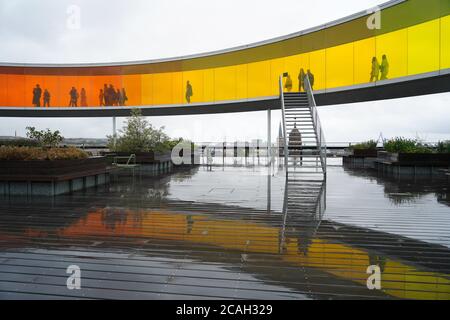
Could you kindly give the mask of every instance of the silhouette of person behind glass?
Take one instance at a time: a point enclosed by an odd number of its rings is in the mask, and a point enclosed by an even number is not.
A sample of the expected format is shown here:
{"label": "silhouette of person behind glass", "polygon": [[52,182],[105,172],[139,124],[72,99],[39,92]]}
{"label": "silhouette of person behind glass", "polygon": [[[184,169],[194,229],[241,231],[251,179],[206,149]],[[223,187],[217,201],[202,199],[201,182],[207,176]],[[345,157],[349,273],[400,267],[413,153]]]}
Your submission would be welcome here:
{"label": "silhouette of person behind glass", "polygon": [[285,89],[289,92],[293,91],[292,90],[293,84],[291,76],[288,74],[286,74],[286,76]]}
{"label": "silhouette of person behind glass", "polygon": [[69,107],[77,107],[77,106],[79,95],[75,87],[72,87],[72,88],[69,93],[70,97],[70,100]]}
{"label": "silhouette of person behind glass", "polygon": [[186,92],[186,101],[189,103],[191,103],[191,98],[193,95],[193,88],[191,84],[190,85],[190,81],[187,81]]}
{"label": "silhouette of person behind glass", "polygon": [[39,84],[36,84],[36,86],[33,90],[33,100],[32,102],[33,106],[38,107],[40,107],[40,101],[42,94],[42,89],[41,89]]}
{"label": "silhouette of person behind glass", "polygon": [[48,90],[46,89],[44,90],[43,101],[43,107],[50,107],[50,102],[51,96]]}
{"label": "silhouette of person behind glass", "polygon": [[383,55],[382,60],[382,62],[380,68],[381,76],[380,80],[386,80],[388,79],[389,69],[389,63],[386,55]]}
{"label": "silhouette of person behind glass", "polygon": [[125,88],[122,88],[121,94],[122,104],[124,106],[125,106],[127,101],[128,101],[128,99]]}
{"label": "silhouette of person behind glass", "polygon": [[105,106],[109,106],[110,105],[109,96],[109,89],[107,85],[108,84],[104,84],[103,95],[104,93],[104,104]]}
{"label": "silhouette of person behind glass", "polygon": [[373,57],[372,60],[372,65],[370,78],[370,82],[378,81],[379,80],[380,66],[376,57]]}
{"label": "silhouette of person behind glass", "polygon": [[99,106],[103,106],[105,105],[104,100],[104,92],[101,88],[100,90],[99,93]]}
{"label": "silhouette of person behind glass", "polygon": [[81,91],[80,98],[81,96],[80,103],[81,107],[87,107],[87,96],[85,88],[82,88]]}
{"label": "silhouette of person behind glass", "polygon": [[110,106],[114,106],[116,103],[116,92],[114,87],[111,83],[108,89],[108,98],[109,102],[108,105]]}
{"label": "silhouette of person behind glass", "polygon": [[307,76],[308,76],[311,88],[312,89],[314,88],[315,78],[313,74],[311,72],[309,68],[307,71]]}
{"label": "silhouette of person behind glass", "polygon": [[299,83],[299,92],[305,91],[305,85],[304,83],[306,74],[305,73],[304,69],[302,68],[301,67],[300,72],[298,77]]}

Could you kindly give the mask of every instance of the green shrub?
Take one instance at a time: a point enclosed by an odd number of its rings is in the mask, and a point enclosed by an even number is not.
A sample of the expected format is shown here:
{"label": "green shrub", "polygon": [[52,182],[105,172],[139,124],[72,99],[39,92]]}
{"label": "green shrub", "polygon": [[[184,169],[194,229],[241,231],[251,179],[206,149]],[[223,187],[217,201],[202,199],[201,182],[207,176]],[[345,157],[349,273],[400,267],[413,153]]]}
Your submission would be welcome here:
{"label": "green shrub", "polygon": [[440,153],[450,153],[450,140],[446,140],[448,141],[443,141],[438,143],[437,147],[437,151]]}
{"label": "green shrub", "polygon": [[89,157],[87,153],[79,149],[71,147],[67,148],[50,148],[28,147],[0,146],[0,161],[35,161],[39,160],[43,161],[62,160],[72,160],[85,159]]}
{"label": "green shrub", "polygon": [[385,142],[384,146],[386,151],[393,153],[432,153],[433,151],[431,147],[427,145],[421,143],[416,140],[403,138],[402,137],[398,137],[389,140]]}
{"label": "green shrub", "polygon": [[375,150],[377,146],[378,142],[374,140],[370,140],[365,142],[364,142],[351,146],[351,149],[356,150]]}
{"label": "green shrub", "polygon": [[62,142],[64,138],[61,135],[59,131],[54,131],[54,132],[48,129],[46,130],[37,130],[33,127],[27,127],[27,137],[32,140],[35,140],[41,148],[42,147],[54,148],[56,147]]}

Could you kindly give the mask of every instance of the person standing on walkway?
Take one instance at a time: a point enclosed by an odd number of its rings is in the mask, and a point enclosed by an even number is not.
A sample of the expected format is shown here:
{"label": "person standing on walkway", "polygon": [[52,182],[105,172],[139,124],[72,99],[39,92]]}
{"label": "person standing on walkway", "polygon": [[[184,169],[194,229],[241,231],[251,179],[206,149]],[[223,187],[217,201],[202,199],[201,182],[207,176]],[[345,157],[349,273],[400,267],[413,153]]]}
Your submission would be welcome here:
{"label": "person standing on walkway", "polygon": [[380,80],[386,80],[388,79],[389,69],[389,63],[386,55],[383,55],[382,60],[382,62],[380,68],[381,76]]}
{"label": "person standing on walkway", "polygon": [[304,83],[306,74],[305,73],[304,69],[302,68],[301,67],[300,72],[298,77],[299,83],[299,92],[305,91],[305,85]]}
{"label": "person standing on walkway", "polygon": [[307,71],[307,74],[310,84],[312,90],[314,88],[315,78],[311,71],[310,70],[309,68]]}
{"label": "person standing on walkway", "polygon": [[77,107],[77,103],[78,101],[79,95],[75,87],[72,87],[72,88],[69,93],[70,97],[70,100],[69,107]]}
{"label": "person standing on walkway", "polygon": [[82,88],[81,91],[81,99],[80,103],[81,107],[87,107],[87,96],[85,88]]}
{"label": "person standing on walkway", "polygon": [[43,107],[50,107],[50,102],[51,96],[48,90],[46,89],[44,90],[43,101]]}
{"label": "person standing on walkway", "polygon": [[186,99],[187,103],[191,103],[191,99],[193,95],[193,89],[191,83],[190,85],[190,81],[187,81],[186,92]]}
{"label": "person standing on walkway", "polygon": [[373,57],[372,60],[372,65],[370,77],[370,82],[378,81],[379,80],[380,66],[376,57]]}
{"label": "person standing on walkway", "polygon": [[39,84],[36,84],[36,86],[33,90],[33,100],[32,102],[33,106],[38,107],[40,107],[40,101],[42,94],[42,89],[41,89]]}

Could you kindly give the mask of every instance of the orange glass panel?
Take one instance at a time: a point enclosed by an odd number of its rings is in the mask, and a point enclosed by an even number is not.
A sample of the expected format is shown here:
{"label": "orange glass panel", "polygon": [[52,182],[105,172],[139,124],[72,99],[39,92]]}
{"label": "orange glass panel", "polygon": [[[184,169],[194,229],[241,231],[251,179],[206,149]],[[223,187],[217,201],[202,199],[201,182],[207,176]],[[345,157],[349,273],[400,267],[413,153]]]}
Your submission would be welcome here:
{"label": "orange glass panel", "polygon": [[33,102],[31,101],[26,102],[25,97],[25,76],[23,75],[12,74],[8,74],[7,78],[8,84],[8,101],[7,106],[18,107],[30,106]]}
{"label": "orange glass panel", "polygon": [[[94,105],[98,104],[98,97],[94,99],[97,93],[96,90],[94,91],[95,86],[91,83],[91,78],[93,77],[85,76],[80,76],[82,77],[78,77],[78,85],[77,90],[79,91],[80,97],[79,106],[82,107],[94,106]],[[82,92],[84,88],[84,92],[85,96],[84,98]]]}
{"label": "orange glass panel", "polygon": [[62,104],[62,100],[60,96],[60,92],[59,77],[57,76],[46,76],[44,79],[43,87],[43,91],[47,89],[50,95],[50,99],[49,103],[50,107],[60,106],[64,104]]}
{"label": "orange glass panel", "polygon": [[128,98],[128,101],[126,101],[126,105],[129,106],[138,106],[142,104],[142,100],[141,97],[142,93],[141,88],[141,75],[125,75],[127,76],[123,76],[123,85],[126,91],[126,94]]}
{"label": "orange glass panel", "polygon": [[2,106],[6,106],[8,105],[7,88],[7,78],[6,74],[0,74],[0,107]]}

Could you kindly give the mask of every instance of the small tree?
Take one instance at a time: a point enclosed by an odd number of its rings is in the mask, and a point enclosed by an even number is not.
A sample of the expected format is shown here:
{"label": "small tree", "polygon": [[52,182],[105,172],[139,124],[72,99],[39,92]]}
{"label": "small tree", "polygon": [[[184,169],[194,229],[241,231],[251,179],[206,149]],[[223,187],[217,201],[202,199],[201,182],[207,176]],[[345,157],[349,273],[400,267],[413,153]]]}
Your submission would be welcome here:
{"label": "small tree", "polygon": [[35,127],[27,127],[27,137],[32,140],[36,141],[40,147],[47,148],[53,148],[58,147],[58,145],[62,142],[64,138],[63,137],[60,133],[60,131],[54,131],[54,132],[49,129],[45,130],[38,130],[37,131]]}
{"label": "small tree", "polygon": [[108,145],[109,149],[118,152],[134,153],[143,152],[148,152],[152,150],[157,151],[164,151],[161,147],[165,145],[170,141],[168,136],[163,132],[164,128],[156,129],[143,117],[141,112],[138,108],[131,111],[131,116],[128,118],[124,128],[120,130],[120,134],[116,138],[113,136],[108,136]]}

